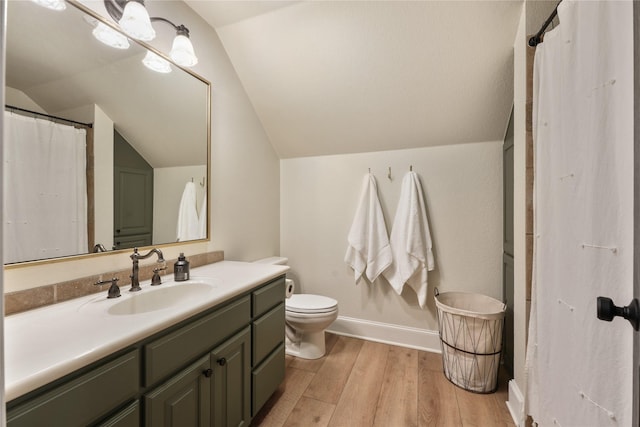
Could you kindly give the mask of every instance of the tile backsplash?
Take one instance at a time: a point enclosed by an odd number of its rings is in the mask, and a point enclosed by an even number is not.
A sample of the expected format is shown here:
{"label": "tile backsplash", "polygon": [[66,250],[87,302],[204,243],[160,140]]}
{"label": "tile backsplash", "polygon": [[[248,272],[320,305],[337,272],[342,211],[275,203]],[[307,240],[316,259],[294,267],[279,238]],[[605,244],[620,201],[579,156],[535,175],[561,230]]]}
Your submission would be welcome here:
{"label": "tile backsplash", "polygon": [[[106,292],[111,283],[96,286],[95,283],[115,277],[119,279],[118,283],[125,292],[130,283],[131,268],[128,269],[104,273],[20,291],[4,294],[5,316],[68,300],[100,292]],[[222,261],[224,257],[223,250],[188,256],[191,268]],[[139,275],[140,281],[151,279],[156,263],[140,265]],[[162,279],[173,274],[173,265],[177,259],[166,260],[166,269],[161,273]]]}

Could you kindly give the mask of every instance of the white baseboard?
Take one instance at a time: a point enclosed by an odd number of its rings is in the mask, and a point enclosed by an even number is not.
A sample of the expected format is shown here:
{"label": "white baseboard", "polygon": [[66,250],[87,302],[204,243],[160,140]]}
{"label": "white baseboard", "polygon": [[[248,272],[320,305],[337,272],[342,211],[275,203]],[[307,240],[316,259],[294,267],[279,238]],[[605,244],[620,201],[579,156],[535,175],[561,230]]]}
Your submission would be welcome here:
{"label": "white baseboard", "polygon": [[508,397],[509,399],[506,403],[513,420],[517,427],[525,427],[524,400],[523,396],[514,378],[509,383]]}
{"label": "white baseboard", "polygon": [[384,323],[347,317],[340,315],[326,331],[340,335],[359,338],[367,340],[432,352],[440,353],[441,351],[439,335],[438,331],[429,330]]}

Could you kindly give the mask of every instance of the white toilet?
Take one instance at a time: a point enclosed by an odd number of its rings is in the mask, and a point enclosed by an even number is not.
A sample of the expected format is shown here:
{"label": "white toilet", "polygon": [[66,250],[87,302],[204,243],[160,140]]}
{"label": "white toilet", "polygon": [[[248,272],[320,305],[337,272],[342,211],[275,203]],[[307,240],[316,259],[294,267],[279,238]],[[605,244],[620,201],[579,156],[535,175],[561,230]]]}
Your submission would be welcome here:
{"label": "white toilet", "polygon": [[[285,328],[286,335],[285,352],[290,355],[306,359],[316,359],[325,355],[325,341],[324,330],[335,321],[338,315],[337,300],[324,296],[309,294],[293,294],[285,300]],[[269,257],[255,262],[285,265],[289,259],[282,257]],[[291,280],[287,280],[288,286],[293,284]]]}

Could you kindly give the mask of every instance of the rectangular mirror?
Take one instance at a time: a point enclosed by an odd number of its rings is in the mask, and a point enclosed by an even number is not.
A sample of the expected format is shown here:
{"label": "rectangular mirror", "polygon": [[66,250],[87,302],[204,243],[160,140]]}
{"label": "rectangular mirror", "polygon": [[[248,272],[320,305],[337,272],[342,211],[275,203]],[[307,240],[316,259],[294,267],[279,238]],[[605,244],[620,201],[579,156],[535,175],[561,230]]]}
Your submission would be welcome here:
{"label": "rectangular mirror", "polygon": [[[52,11],[29,1],[8,1],[7,16],[4,201],[5,263],[16,263],[151,245],[156,245],[207,238],[208,211],[207,206],[210,148],[210,83],[195,74],[172,64],[170,73],[155,72],[144,66],[142,60],[150,48],[131,40],[128,49],[118,49],[105,45],[92,36],[92,30],[103,19],[73,1],[62,11]],[[67,134],[79,142],[57,141]]]}

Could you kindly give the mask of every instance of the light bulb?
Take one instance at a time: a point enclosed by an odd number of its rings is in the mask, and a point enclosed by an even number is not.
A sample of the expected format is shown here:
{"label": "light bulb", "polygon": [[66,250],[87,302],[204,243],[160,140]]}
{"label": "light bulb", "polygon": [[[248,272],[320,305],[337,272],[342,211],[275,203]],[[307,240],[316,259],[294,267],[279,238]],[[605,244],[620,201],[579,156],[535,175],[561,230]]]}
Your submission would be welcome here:
{"label": "light bulb", "polygon": [[169,62],[163,58],[149,50],[142,61],[145,66],[150,69],[157,72],[163,73],[167,73],[171,72],[171,67]]}
{"label": "light bulb", "polygon": [[189,67],[196,65],[199,62],[194,52],[193,46],[190,40],[186,35],[178,34],[174,39],[170,56],[175,63],[182,66]]}
{"label": "light bulb", "polygon": [[132,38],[144,41],[150,41],[154,39],[156,35],[151,23],[149,15],[144,5],[134,0],[130,0],[126,5],[119,23],[124,32]]}
{"label": "light bulb", "polygon": [[92,33],[96,39],[109,46],[120,49],[128,49],[130,45],[127,38],[122,34],[116,31],[110,27],[106,25],[101,22],[99,22],[92,32]]}

